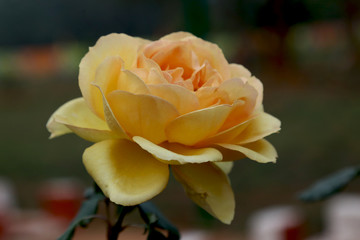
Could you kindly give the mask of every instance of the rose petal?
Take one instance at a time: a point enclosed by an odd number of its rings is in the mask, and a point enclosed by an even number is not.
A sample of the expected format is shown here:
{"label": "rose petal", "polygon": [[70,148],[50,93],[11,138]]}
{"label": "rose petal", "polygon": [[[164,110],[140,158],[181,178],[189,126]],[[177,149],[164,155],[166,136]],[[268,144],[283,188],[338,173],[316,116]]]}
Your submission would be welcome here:
{"label": "rose petal", "polygon": [[[95,76],[94,83],[101,88],[105,95],[106,94],[117,89],[119,75],[123,64],[124,64],[121,58],[117,56],[107,57],[97,68]],[[94,87],[90,88],[91,96],[91,100],[89,105],[95,114],[104,119],[104,115],[103,100],[102,96],[98,90]]]}
{"label": "rose petal", "polygon": [[147,151],[152,154],[161,161],[165,163],[172,164],[200,163],[207,162],[218,161],[222,161],[222,155],[217,149],[213,148],[197,148],[199,149],[187,147],[179,144],[173,144],[165,142],[160,146],[153,143],[149,141],[144,138],[138,136],[134,136],[133,141],[137,143],[141,148]]}
{"label": "rose petal", "polygon": [[227,177],[226,174],[212,163],[204,163],[200,164],[172,165],[172,171],[175,177],[183,186],[187,194],[194,202],[224,223],[230,224],[234,216],[235,202],[234,195]]}
{"label": "rose petal", "polygon": [[[84,57],[81,61],[80,65],[79,74],[79,85],[83,96],[87,102],[93,109],[93,111],[102,118],[103,114],[101,110],[102,106],[101,101],[101,96],[98,95],[98,91],[90,84],[95,80],[95,75],[99,65],[108,57],[116,56],[120,57],[123,61],[125,65],[126,70],[136,63],[137,53],[138,49],[144,44],[150,42],[140,38],[131,37],[125,34],[113,34],[101,37],[97,42],[94,47],[90,48],[88,53]],[[97,102],[100,98],[100,104]]]}
{"label": "rose petal", "polygon": [[47,127],[51,134],[50,139],[68,133],[73,132],[84,139],[94,142],[101,141],[107,139],[114,138],[118,136],[110,130],[105,121],[104,121],[91,112],[83,98],[78,98],[70,101],[61,106],[58,110],[56,110],[47,123]]}
{"label": "rose petal", "polygon": [[224,173],[228,175],[231,171],[233,167],[233,162],[227,161],[223,161],[219,162],[214,162],[215,165],[221,169]]}
{"label": "rose petal", "polygon": [[205,146],[217,143],[230,143],[234,142],[233,139],[234,139],[240,135],[247,127],[252,120],[256,117],[258,116],[254,115],[253,118],[249,118],[248,120],[241,123],[235,126],[220,132],[213,136],[206,139],[205,139],[197,144],[197,146]]}
{"label": "rose petal", "polygon": [[246,84],[240,79],[232,79],[224,81],[219,87],[218,92],[226,93],[230,100],[233,104],[232,106],[232,110],[225,122],[224,126],[222,126],[222,130],[232,127],[248,119],[251,114],[254,110],[256,102],[257,95],[257,91],[253,87],[248,84]]}
{"label": "rose petal", "polygon": [[102,101],[104,105],[104,113],[107,124],[111,130],[117,134],[118,138],[130,139],[129,138],[127,134],[121,125],[120,125],[113,112],[109,105],[109,104],[101,88],[95,84],[93,84],[98,90],[103,98]]}
{"label": "rose petal", "polygon": [[208,61],[212,67],[218,71],[224,80],[225,79],[229,79],[230,77],[230,71],[229,69],[227,60],[226,60],[222,51],[216,44],[208,42],[202,39],[196,37],[194,38],[186,38],[182,41],[188,41],[191,45],[192,49],[195,53],[197,57],[200,64],[201,65],[206,61]]}
{"label": "rose petal", "polygon": [[261,139],[271,134],[279,131],[281,123],[278,119],[274,117],[269,114],[263,112],[260,114],[255,118],[249,121],[245,129],[234,139],[231,142],[238,144],[243,144],[256,141]]}
{"label": "rose petal", "polygon": [[223,124],[225,120],[228,116],[231,110],[231,106],[227,105],[220,105],[211,107],[199,110],[183,115],[179,117],[174,120],[167,126],[166,131],[167,138],[169,142],[175,142],[191,146],[217,133],[217,132]]}
{"label": "rose petal", "polygon": [[104,193],[112,202],[125,206],[136,205],[146,201],[152,198],[161,192],[167,184],[169,175],[168,166],[160,162],[147,152],[142,150],[138,145],[127,140],[108,140],[97,143],[86,149],[83,155],[83,162],[88,172]]}
{"label": "rose petal", "polygon": [[[262,139],[255,142],[248,143],[243,145],[227,144],[217,144],[220,146],[224,148],[239,152],[243,154],[250,159],[262,163],[272,162],[276,162],[277,154],[276,150],[272,145],[272,144],[267,141],[263,139]],[[225,157],[224,160],[228,160]]]}
{"label": "rose petal", "polygon": [[251,72],[242,65],[238,64],[232,64],[234,63],[230,64],[229,63],[229,67],[231,76],[230,78],[243,78],[241,77],[250,78],[251,76]]}
{"label": "rose petal", "polygon": [[150,90],[151,94],[159,97],[169,102],[176,107],[176,108],[181,115],[195,110],[199,108],[199,102],[195,94],[191,91],[190,91],[183,87],[177,85],[165,84],[159,84],[155,85],[147,85]]}
{"label": "rose petal", "polygon": [[120,91],[114,91],[107,95],[107,99],[110,107],[112,110],[115,117],[121,126],[132,136],[141,136],[157,144],[166,140],[165,129],[169,122],[179,116],[179,114],[174,106],[168,102],[160,98],[153,96],[139,94],[139,96],[128,92]]}
{"label": "rose petal", "polygon": [[187,32],[180,32],[182,31],[178,32],[171,33],[161,38],[160,40],[164,40],[173,41],[183,40],[187,38],[194,38],[196,37],[192,34]]}

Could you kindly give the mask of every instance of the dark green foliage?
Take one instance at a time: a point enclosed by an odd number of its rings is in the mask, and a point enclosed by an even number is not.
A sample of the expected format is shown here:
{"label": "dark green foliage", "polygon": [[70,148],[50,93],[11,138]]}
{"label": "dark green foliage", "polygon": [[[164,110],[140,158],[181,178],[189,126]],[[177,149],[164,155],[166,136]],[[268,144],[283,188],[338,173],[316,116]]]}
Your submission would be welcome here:
{"label": "dark green foliage", "polygon": [[337,193],[342,190],[353,180],[360,175],[360,166],[356,167],[349,167],[339,171],[332,175],[317,182],[312,186],[308,189],[302,192],[299,197],[303,201],[308,202],[312,202],[316,201],[323,200]]}
{"label": "dark green foliage", "polygon": [[[180,235],[178,231],[175,226],[172,225],[161,213],[153,204],[149,202],[144,202],[146,203],[143,203],[138,206],[140,213],[141,216],[147,226],[146,230],[149,232],[148,235],[148,240],[159,240],[163,239],[174,240],[178,240],[180,239]],[[168,235],[167,237],[165,236],[159,231],[157,229],[167,230],[168,231]]]}
{"label": "dark green foliage", "polygon": [[98,208],[99,202],[104,200],[106,198],[98,187],[93,188],[86,190],[85,194],[86,200],[82,203],[81,207],[76,216],[62,236],[59,237],[58,240],[71,240],[75,232],[76,227],[80,226],[82,227],[86,227],[91,221],[94,218]]}

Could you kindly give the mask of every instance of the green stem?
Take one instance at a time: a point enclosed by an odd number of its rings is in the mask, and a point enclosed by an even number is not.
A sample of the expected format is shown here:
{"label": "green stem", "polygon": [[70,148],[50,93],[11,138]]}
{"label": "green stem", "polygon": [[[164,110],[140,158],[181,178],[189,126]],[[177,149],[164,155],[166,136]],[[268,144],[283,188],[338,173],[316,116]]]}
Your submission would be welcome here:
{"label": "green stem", "polygon": [[111,206],[109,199],[105,199],[107,215],[108,220],[107,237],[108,240],[117,240],[120,233],[120,232],[124,230],[125,228],[126,227],[122,226],[124,218],[125,218],[126,214],[127,214],[131,211],[132,207],[127,207],[123,206],[121,210],[120,214],[115,224],[112,224],[111,217],[110,208],[110,204]]}

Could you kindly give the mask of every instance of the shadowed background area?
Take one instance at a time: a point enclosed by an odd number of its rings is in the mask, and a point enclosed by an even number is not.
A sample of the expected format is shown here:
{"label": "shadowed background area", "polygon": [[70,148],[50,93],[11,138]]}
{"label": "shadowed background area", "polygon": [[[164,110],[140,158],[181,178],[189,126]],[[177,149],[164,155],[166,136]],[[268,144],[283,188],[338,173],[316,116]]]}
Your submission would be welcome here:
{"label": "shadowed background area", "polygon": [[[21,209],[39,208],[40,188],[44,181],[55,178],[74,178],[84,186],[91,185],[91,180],[82,164],[81,157],[84,149],[91,144],[71,134],[50,141],[45,126],[46,122],[55,109],[65,102],[81,95],[77,84],[78,65],[82,57],[100,36],[114,32],[155,39],[174,31],[187,31],[216,43],[222,48],[229,62],[241,63],[264,83],[264,106],[266,111],[282,120],[282,132],[268,138],[278,150],[278,164],[261,164],[245,159],[237,162],[230,176],[237,203],[235,219],[231,226],[225,226],[196,207],[185,195],[180,185],[171,178],[169,185],[154,201],[167,217],[180,227],[203,228],[209,227],[234,232],[245,232],[247,218],[258,209],[274,205],[293,204],[303,210],[307,221],[306,234],[321,231],[320,213],[323,203],[304,205],[295,196],[314,181],[343,167],[358,164],[360,153],[360,94],[360,4],[354,0],[289,0],[232,0],[225,2],[213,0],[152,1],[94,0],[55,0],[51,1],[41,0],[28,1],[12,0],[0,0],[0,177],[10,180],[14,187],[17,204]],[[354,182],[347,191],[355,191],[360,186],[358,182]]]}

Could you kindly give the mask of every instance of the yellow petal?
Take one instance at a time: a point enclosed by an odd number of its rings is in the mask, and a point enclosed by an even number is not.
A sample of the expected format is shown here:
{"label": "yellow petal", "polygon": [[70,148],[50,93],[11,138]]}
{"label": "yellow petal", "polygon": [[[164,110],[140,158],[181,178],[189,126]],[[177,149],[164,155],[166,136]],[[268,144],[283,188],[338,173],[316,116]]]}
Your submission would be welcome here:
{"label": "yellow petal", "polygon": [[229,174],[231,171],[233,167],[233,162],[229,161],[223,161],[219,162],[214,162],[214,164],[222,170],[225,174]]}
{"label": "yellow petal", "polygon": [[249,122],[244,130],[234,139],[231,142],[238,144],[243,144],[256,141],[261,139],[271,134],[279,131],[281,123],[278,119],[274,117],[269,114],[263,112],[260,114],[255,118],[249,121]]}
{"label": "yellow petal", "polygon": [[173,144],[166,142],[160,146],[153,143],[149,141],[144,138],[137,136],[133,137],[133,139],[141,148],[147,151],[153,155],[158,159],[163,162],[169,164],[178,164],[195,163],[199,163],[217,161],[222,161],[222,155],[217,149],[213,148],[197,148],[199,149],[187,147],[182,145],[173,143]]}
{"label": "yellow petal", "polygon": [[146,85],[143,80],[138,77],[137,75],[132,72],[128,70],[123,69],[120,74],[118,81],[117,90],[121,90],[129,92],[136,94],[149,94],[149,91]]}
{"label": "yellow petal", "polygon": [[50,138],[52,138],[71,132],[75,133],[86,140],[95,142],[117,137],[117,135],[110,130],[105,121],[104,121],[91,112],[83,98],[78,98],[68,102],[63,105],[57,110],[54,113],[51,117],[48,122],[47,127],[51,134]]}
{"label": "yellow petal", "polygon": [[234,216],[235,204],[234,195],[227,177],[226,174],[212,163],[204,163],[200,164],[195,164],[175,165],[171,167],[175,177],[183,186],[187,194],[194,202],[224,223],[230,224]]}
{"label": "yellow petal", "polygon": [[157,144],[166,140],[165,129],[169,122],[176,118],[179,115],[175,107],[168,102],[158,97],[146,95],[137,95],[122,91],[115,91],[108,94],[107,99],[110,107],[113,112],[115,117],[121,126],[132,136],[141,136]]}
{"label": "yellow petal", "polygon": [[[101,88],[105,95],[108,93],[117,89],[118,80],[123,63],[122,59],[116,55],[112,57],[107,57],[97,68],[95,76],[94,83]],[[93,85],[91,89],[90,88],[91,98],[89,104],[95,114],[104,119],[103,97],[99,91]]]}
{"label": "yellow petal", "polygon": [[137,53],[139,48],[143,45],[149,42],[149,41],[139,38],[131,37],[125,34],[117,34],[113,33],[106,36],[101,37],[97,42],[94,47],[90,48],[88,53],[84,57],[81,61],[80,65],[79,74],[79,84],[82,94],[85,99],[94,109],[93,109],[97,114],[101,114],[101,111],[97,108],[102,108],[100,100],[100,105],[95,105],[98,100],[92,100],[94,93],[97,99],[101,99],[97,92],[91,84],[95,79],[96,72],[99,66],[106,58],[115,56],[116,57],[120,57],[123,61],[125,65],[125,69],[129,69],[131,67],[136,63]]}
{"label": "yellow petal", "polygon": [[102,101],[104,105],[104,113],[107,124],[111,130],[117,134],[118,138],[130,139],[129,138],[127,134],[121,125],[120,125],[113,112],[109,105],[109,104],[101,88],[95,84],[93,84],[98,90],[100,93],[102,97]]}
{"label": "yellow petal", "polygon": [[223,158],[222,162],[230,162],[239,160],[247,158],[247,156],[242,153],[241,152],[232,150],[219,146],[219,143],[217,146],[213,146],[215,147],[220,151],[223,156]]}
{"label": "yellow petal", "polygon": [[177,108],[178,112],[182,115],[195,110],[199,108],[199,102],[194,92],[190,91],[187,89],[183,87],[177,85],[167,84],[159,84],[155,85],[147,85],[150,90],[151,94],[159,97],[169,102]]}
{"label": "yellow petal", "polygon": [[143,150],[136,144],[127,140],[108,140],[97,143],[86,149],[83,155],[83,162],[88,172],[104,193],[112,201],[117,204],[128,206],[139,204],[152,198],[161,192],[165,187],[168,181],[169,173],[168,166],[158,161],[150,154]]}
{"label": "yellow petal", "polygon": [[166,132],[169,142],[175,142],[190,146],[195,144],[206,138],[216,134],[228,116],[231,110],[231,106],[227,105],[219,105],[217,106],[211,107],[195,111],[181,116],[172,121],[166,128]]}
{"label": "yellow petal", "polygon": [[[262,139],[255,142],[248,143],[243,145],[227,144],[217,144],[220,146],[227,149],[240,152],[250,159],[262,163],[272,162],[276,162],[277,154],[276,150],[272,145],[272,144],[267,141],[263,139]],[[225,157],[224,160],[226,160]]]}

